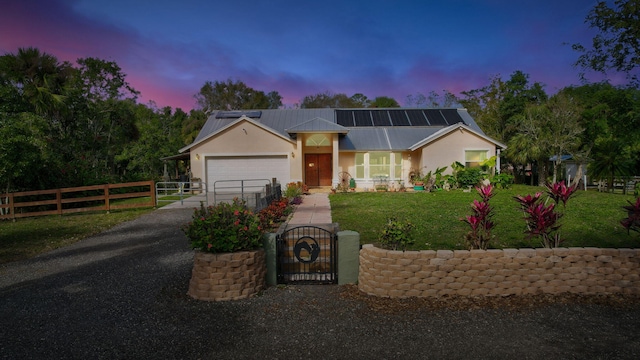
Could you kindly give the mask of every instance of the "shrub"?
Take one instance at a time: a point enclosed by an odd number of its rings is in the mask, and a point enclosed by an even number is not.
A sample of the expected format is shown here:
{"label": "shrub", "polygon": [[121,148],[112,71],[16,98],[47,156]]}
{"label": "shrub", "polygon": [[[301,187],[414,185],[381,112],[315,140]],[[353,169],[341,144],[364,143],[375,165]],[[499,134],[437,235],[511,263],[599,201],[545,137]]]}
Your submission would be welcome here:
{"label": "shrub", "polygon": [[621,224],[628,232],[633,231],[640,232],[640,197],[637,197],[635,204],[628,200],[629,205],[622,207],[627,211],[628,217],[622,220],[621,219]]}
{"label": "shrub", "polygon": [[458,183],[458,187],[462,187],[464,188],[477,186],[483,179],[483,171],[479,168],[462,168],[457,171],[456,175],[456,179]]}
{"label": "shrub", "polygon": [[379,242],[382,248],[393,250],[399,250],[405,251],[407,247],[415,242],[413,235],[413,229],[416,227],[411,223],[407,221],[401,221],[394,217],[389,217],[379,237]]}
{"label": "shrub", "polygon": [[286,188],[283,194],[283,196],[290,199],[295,199],[293,198],[300,197],[303,193],[302,185],[301,183],[291,182],[286,185]]}
{"label": "shrub", "polygon": [[494,228],[495,224],[492,220],[493,214],[493,210],[489,204],[489,200],[494,196],[493,190],[493,186],[490,185],[476,188],[476,190],[481,197],[483,201],[474,200],[471,206],[473,214],[461,220],[469,224],[472,230],[467,234],[465,238],[467,245],[470,249],[481,249],[486,250],[491,239],[491,230]]}
{"label": "shrub", "polygon": [[276,227],[280,223],[282,218],[289,215],[292,211],[292,207],[289,205],[289,201],[285,198],[280,199],[272,201],[269,206],[261,210],[258,214],[260,221],[261,226],[265,229],[270,229]]}
{"label": "shrub", "polygon": [[507,189],[511,187],[511,186],[514,182],[514,176],[506,173],[502,173],[495,175],[491,180],[491,182],[502,189]]}
{"label": "shrub", "polygon": [[192,248],[211,253],[231,252],[258,249],[262,244],[262,239],[265,229],[261,226],[259,217],[247,208],[245,201],[235,198],[232,203],[221,203],[215,206],[206,207],[201,203],[200,209],[195,209],[192,221],[182,227],[182,229],[190,241]]}
{"label": "shrub", "polygon": [[557,206],[561,202],[565,208],[566,203],[575,193],[577,186],[568,187],[562,182],[558,182],[554,184],[546,184],[546,190],[548,197],[554,200],[553,204],[546,205],[541,200],[542,193],[539,192],[534,195],[520,196],[514,197],[525,214],[525,220],[527,224],[527,228],[526,232],[530,238],[540,236],[542,245],[547,248],[558,247],[562,241],[559,231],[561,225],[559,221],[564,214],[556,211]]}

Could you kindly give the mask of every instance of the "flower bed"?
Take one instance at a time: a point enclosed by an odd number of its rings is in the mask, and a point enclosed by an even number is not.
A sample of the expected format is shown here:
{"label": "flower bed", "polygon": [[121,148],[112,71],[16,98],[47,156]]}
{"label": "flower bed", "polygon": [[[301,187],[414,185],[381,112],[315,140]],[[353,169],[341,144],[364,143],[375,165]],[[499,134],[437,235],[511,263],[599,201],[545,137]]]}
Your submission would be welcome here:
{"label": "flower bed", "polygon": [[563,248],[484,250],[393,251],[376,248],[372,245],[364,245],[360,253],[358,284],[360,290],[371,295],[396,298],[417,297],[434,297],[447,295],[480,296],[495,296],[548,293],[615,294],[640,294],[640,249]]}

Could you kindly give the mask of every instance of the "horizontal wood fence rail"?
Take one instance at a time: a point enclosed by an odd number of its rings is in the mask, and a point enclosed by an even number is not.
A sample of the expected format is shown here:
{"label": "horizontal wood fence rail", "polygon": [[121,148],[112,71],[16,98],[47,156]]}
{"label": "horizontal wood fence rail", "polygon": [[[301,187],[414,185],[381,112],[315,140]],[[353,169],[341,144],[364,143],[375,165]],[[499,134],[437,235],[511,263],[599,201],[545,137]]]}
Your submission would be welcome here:
{"label": "horizontal wood fence rail", "polygon": [[[94,211],[109,211],[113,210],[156,206],[155,182],[147,181],[113,184],[108,184],[67,188],[9,193],[0,194],[0,219],[11,219],[49,215],[60,215],[70,213]],[[149,197],[150,201],[122,204],[110,202],[116,200]],[[71,195],[82,192],[97,192],[101,194],[96,195],[77,197]],[[111,194],[111,190],[126,188],[141,188],[145,190],[133,189],[127,189],[126,192]],[[102,202],[98,205],[94,204],[89,205],[85,204],[75,207],[66,207],[62,205],[81,203],[91,203]],[[33,200],[34,197],[44,199]],[[23,202],[20,198],[26,198]],[[41,209],[32,209],[37,207]]]}

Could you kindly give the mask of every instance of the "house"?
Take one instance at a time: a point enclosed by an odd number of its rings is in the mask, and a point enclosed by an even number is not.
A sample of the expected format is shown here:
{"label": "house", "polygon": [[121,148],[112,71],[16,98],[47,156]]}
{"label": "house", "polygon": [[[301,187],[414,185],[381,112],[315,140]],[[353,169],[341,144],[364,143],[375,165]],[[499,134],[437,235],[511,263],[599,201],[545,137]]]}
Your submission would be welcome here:
{"label": "house", "polygon": [[482,161],[500,153],[506,146],[485,135],[465,109],[415,109],[393,108],[339,109],[294,109],[227,111],[213,111],[193,143],[181,149],[181,153],[189,151],[192,177],[202,179],[210,192],[217,181],[228,180],[277,178],[282,184],[300,181],[311,187],[320,186],[336,186],[345,172],[356,180],[358,190],[372,189],[375,178],[386,177],[391,183],[402,181],[408,183],[410,170],[419,169],[426,171],[450,165],[455,161],[474,167]]}

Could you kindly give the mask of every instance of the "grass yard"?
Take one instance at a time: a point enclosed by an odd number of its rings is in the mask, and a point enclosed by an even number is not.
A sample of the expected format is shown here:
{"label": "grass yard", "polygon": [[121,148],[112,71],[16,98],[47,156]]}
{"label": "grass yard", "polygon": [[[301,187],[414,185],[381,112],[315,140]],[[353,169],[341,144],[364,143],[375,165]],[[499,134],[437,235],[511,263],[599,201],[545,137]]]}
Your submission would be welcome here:
{"label": "grass yard", "polygon": [[[469,225],[459,219],[471,214],[470,204],[475,199],[481,199],[473,189],[469,194],[459,190],[447,192],[385,192],[339,193],[330,195],[333,222],[339,223],[342,230],[352,230],[361,233],[361,244],[376,243],[378,236],[388,217],[392,216],[412,222],[416,227],[414,231],[416,241],[411,250],[440,249],[465,249],[464,235],[469,231]],[[627,215],[621,206],[627,205],[627,200],[634,200],[633,196],[628,195],[601,193],[594,191],[579,191],[567,203],[565,215],[561,220],[561,235],[564,240],[562,247],[583,247],[634,248],[640,246],[640,237],[636,232],[629,235],[619,222]],[[494,209],[494,219],[496,223],[490,248],[508,248],[541,247],[539,239],[527,240],[524,233],[525,225],[522,212],[513,197],[517,195],[533,194],[538,191],[544,192],[543,188],[520,185],[516,185],[509,189],[497,189],[490,203]]]}
{"label": "grass yard", "polygon": [[134,219],[153,210],[152,208],[125,209],[109,213],[101,212],[72,214],[60,216],[57,215],[18,219],[14,222],[9,220],[0,221],[0,263],[25,259],[75,242],[81,239],[104,231],[117,224]]}

